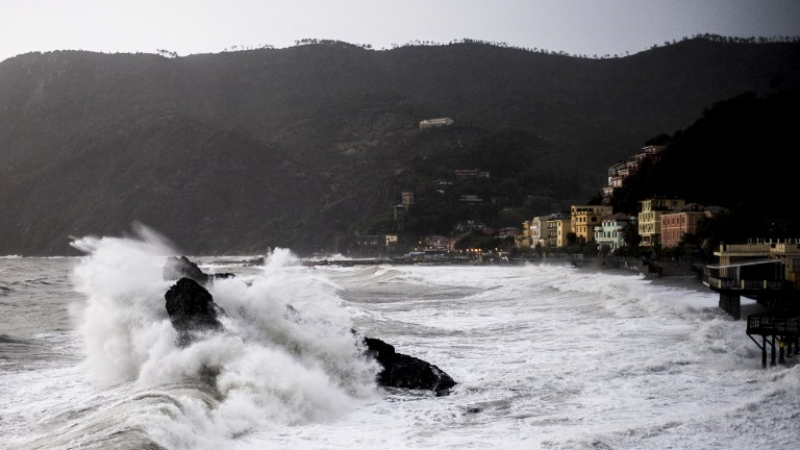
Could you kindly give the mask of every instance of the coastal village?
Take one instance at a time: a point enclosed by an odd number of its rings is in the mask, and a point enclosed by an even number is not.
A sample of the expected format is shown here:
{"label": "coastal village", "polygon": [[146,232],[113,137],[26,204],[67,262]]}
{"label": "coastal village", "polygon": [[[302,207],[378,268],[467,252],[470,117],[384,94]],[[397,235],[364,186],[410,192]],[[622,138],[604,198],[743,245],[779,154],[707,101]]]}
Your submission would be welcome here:
{"label": "coastal village", "polygon": [[[650,198],[641,202],[640,211],[636,216],[614,211],[611,204],[615,191],[622,187],[626,178],[636,173],[642,163],[657,163],[666,145],[650,145],[626,160],[608,168],[608,184],[602,190],[602,200],[597,204],[573,205],[566,211],[537,216],[523,222],[520,227],[492,228],[477,220],[465,220],[454,225],[452,236],[432,235],[414,236],[414,242],[404,245],[400,233],[380,235],[355,233],[337,240],[336,247],[339,253],[354,256],[379,256],[394,255],[417,262],[456,261],[492,262],[505,259],[511,254],[527,258],[555,257],[581,259],[587,254],[612,255],[623,247],[676,248],[687,234],[695,234],[700,219],[713,217],[726,209],[718,206],[695,204],[681,198]],[[469,180],[490,179],[492,174],[479,168],[453,170],[451,179],[438,179],[433,181],[439,194],[456,184]],[[415,203],[415,191],[401,191],[400,202],[393,207],[393,216],[402,232],[402,222]],[[476,207],[488,202],[502,207],[508,203],[508,197],[497,196],[487,199],[475,194],[465,194],[458,197],[459,203]],[[490,246],[459,246],[460,239],[468,232],[481,233],[486,236],[495,238]],[[452,118],[423,119],[418,125],[421,130],[454,125]],[[582,247],[580,252],[575,251],[577,245]]]}
{"label": "coastal village", "polygon": [[[684,198],[652,197],[640,201],[638,214],[632,215],[614,211],[613,196],[643,164],[658,163],[667,149],[666,145],[648,145],[631,157],[608,168],[608,180],[598,204],[573,204],[568,211],[537,216],[523,222],[520,227],[491,228],[473,219],[455,224],[452,237],[437,235],[417,236],[412,244],[403,246],[400,234],[372,235],[359,234],[337,241],[339,252],[369,254],[396,263],[432,264],[475,263],[507,263],[523,260],[563,260],[579,267],[590,260],[599,268],[598,261],[606,268],[625,268],[661,277],[665,268],[676,267],[675,257],[658,258],[656,254],[684,245],[686,237],[695,235],[700,222],[728,212],[724,207],[694,203]],[[759,312],[747,316],[747,336],[760,348],[763,367],[787,362],[788,357],[797,358],[800,350],[800,239],[751,239],[745,243],[731,244],[723,243],[711,251],[717,263],[697,258],[681,261],[670,275],[697,276],[708,288],[719,294],[719,307],[737,321],[742,317],[742,298],[753,300],[760,306]],[[453,179],[438,179],[433,182],[440,193],[459,182],[491,178],[492,173],[477,168],[453,170]],[[403,220],[415,203],[415,192],[403,190],[400,203],[393,207],[393,217],[402,229]],[[463,236],[476,233],[486,235],[493,246],[465,246]],[[455,122],[450,117],[420,121],[420,129],[450,126]],[[460,203],[476,206],[485,202],[479,195],[466,194],[458,197]],[[504,204],[508,199],[494,197],[489,202]]]}

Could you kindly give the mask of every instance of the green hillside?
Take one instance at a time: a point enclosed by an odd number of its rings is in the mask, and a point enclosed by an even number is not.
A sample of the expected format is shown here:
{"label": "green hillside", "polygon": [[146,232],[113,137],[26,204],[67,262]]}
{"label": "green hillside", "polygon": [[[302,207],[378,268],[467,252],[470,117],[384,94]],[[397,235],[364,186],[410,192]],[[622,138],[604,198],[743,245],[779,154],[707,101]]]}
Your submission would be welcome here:
{"label": "green hillside", "polygon": [[[138,220],[166,234],[187,253],[263,251],[267,246],[289,246],[302,252],[328,248],[337,236],[392,210],[401,189],[425,190],[425,184],[456,169],[475,168],[492,172],[491,196],[507,197],[510,204],[540,211],[592,195],[603,182],[605,167],[633,152],[650,136],[683,128],[714,102],[748,91],[766,92],[778,73],[788,88],[800,82],[799,43],[724,43],[695,39],[622,58],[596,60],[533,52],[474,43],[375,51],[340,43],[169,58],[146,54],[102,54],[72,51],[22,55],[0,62],[0,254],[69,254],[68,235],[120,234]],[[419,130],[420,119],[451,116],[456,125],[442,130]]]}

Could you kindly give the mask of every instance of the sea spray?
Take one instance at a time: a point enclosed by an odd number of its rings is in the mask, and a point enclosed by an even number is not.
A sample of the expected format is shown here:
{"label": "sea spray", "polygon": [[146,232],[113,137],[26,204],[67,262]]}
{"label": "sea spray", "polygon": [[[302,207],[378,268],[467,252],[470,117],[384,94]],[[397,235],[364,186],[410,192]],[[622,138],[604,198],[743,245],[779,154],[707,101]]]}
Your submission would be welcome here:
{"label": "sea spray", "polygon": [[375,391],[374,377],[379,368],[376,363],[365,358],[341,299],[336,296],[336,286],[301,265],[290,251],[278,249],[268,255],[262,273],[248,278],[219,280],[207,286],[215,301],[228,313],[220,318],[225,330],[211,333],[183,348],[176,344],[177,335],[165,310],[164,294],[171,283],[162,279],[162,268],[167,256],[175,252],[153,232],[139,232],[136,238],[82,238],[72,244],[87,253],[73,273],[75,286],[86,298],[82,328],[87,366],[97,381],[106,384],[131,383],[136,392],[147,392],[148,405],[156,398],[165,399],[157,407],[147,408],[148,413],[126,414],[126,422],[135,417],[146,422],[132,426],[144,428],[155,441],[170,448],[214,447],[212,443],[276,424],[286,425],[330,421],[351,410],[359,398],[370,397]]}

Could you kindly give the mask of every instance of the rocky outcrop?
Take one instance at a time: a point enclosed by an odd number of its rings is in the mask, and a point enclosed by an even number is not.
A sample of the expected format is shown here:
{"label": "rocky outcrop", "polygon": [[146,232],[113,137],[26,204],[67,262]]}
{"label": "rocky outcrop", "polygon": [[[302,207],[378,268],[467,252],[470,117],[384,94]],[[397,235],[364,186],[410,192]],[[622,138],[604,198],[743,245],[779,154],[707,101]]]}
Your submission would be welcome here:
{"label": "rocky outcrop", "polygon": [[[185,257],[178,258],[170,257],[164,268],[164,278],[169,280],[180,278],[165,294],[167,312],[174,327],[179,332],[179,345],[186,346],[209,331],[221,331],[223,327],[218,318],[226,313],[214,302],[212,296],[202,285],[215,278],[227,278],[233,274],[208,275],[202,272],[199,267]],[[380,386],[410,389],[432,390],[437,396],[447,395],[456,383],[449,375],[436,366],[417,358],[397,352],[393,346],[375,338],[362,337],[366,356],[376,360],[383,367],[376,380]],[[298,323],[301,319],[301,315],[295,308],[287,303],[285,319]],[[351,330],[356,336],[360,336],[356,331]]]}
{"label": "rocky outcrop", "polygon": [[181,278],[188,278],[202,284],[206,284],[210,281],[217,279],[231,278],[236,275],[230,273],[210,274],[205,273],[194,263],[184,256],[178,258],[169,256],[163,270],[163,278],[168,281],[177,280]]}
{"label": "rocky outcrop", "polygon": [[377,376],[378,384],[385,387],[432,390],[437,396],[447,395],[456,383],[449,375],[434,365],[414,357],[396,352],[393,346],[378,339],[366,337],[362,340],[366,348],[366,354],[376,360],[384,368]]}
{"label": "rocky outcrop", "polygon": [[199,334],[211,331],[220,331],[223,327],[217,318],[224,314],[222,308],[215,304],[211,295],[206,289],[193,279],[187,278],[181,278],[165,293],[166,309],[174,328],[179,332],[179,345],[187,345]]}

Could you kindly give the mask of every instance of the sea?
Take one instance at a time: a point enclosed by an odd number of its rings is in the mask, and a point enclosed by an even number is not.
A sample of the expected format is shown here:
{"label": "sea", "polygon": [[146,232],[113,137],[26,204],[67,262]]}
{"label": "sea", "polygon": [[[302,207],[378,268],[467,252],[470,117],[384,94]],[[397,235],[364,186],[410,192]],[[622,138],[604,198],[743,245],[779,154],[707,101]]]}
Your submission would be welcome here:
{"label": "sea", "polygon": [[[0,258],[0,449],[350,449],[800,449],[800,365],[793,363],[762,369],[760,349],[745,335],[745,322],[732,320],[717,307],[717,297],[692,279],[651,280],[633,273],[581,269],[558,263],[509,266],[307,266],[289,250],[274,249],[256,266],[249,257],[195,257],[206,273],[233,272],[237,278],[216,280],[208,290],[225,312],[224,329],[181,348],[166,312],[164,294],[171,284],[161,276],[167,255],[180,254],[157,235],[145,233],[130,237],[87,237],[72,243],[86,255],[78,258],[34,258],[10,256]],[[400,352],[429,361],[452,376],[458,383],[449,396],[437,397],[427,392],[386,389],[375,386],[376,363],[364,357],[353,331],[389,342]]]}

